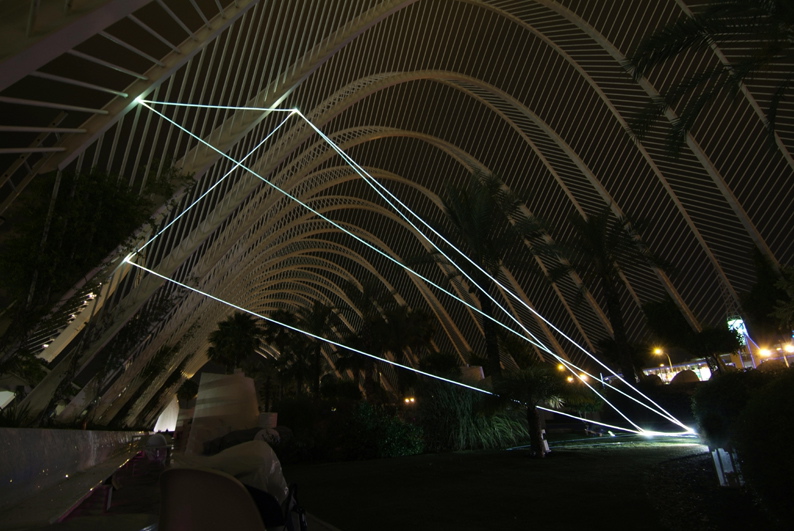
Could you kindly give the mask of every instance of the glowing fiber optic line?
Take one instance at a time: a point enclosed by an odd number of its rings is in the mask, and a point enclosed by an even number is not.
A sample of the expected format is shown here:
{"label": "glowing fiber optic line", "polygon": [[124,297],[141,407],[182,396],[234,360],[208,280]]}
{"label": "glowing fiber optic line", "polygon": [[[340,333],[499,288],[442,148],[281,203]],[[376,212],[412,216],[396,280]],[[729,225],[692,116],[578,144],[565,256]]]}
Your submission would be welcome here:
{"label": "glowing fiber optic line", "polygon": [[[564,361],[560,360],[566,367],[581,383],[585,385],[608,405],[625,420],[640,431],[640,426],[635,423],[604,396],[600,393],[583,378],[579,373],[572,370]],[[585,370],[581,372],[591,377],[589,378],[594,378],[593,376],[588,374]],[[660,414],[659,412],[653,410],[655,413]],[[640,402],[638,401],[641,405],[645,405]],[[572,363],[571,366],[575,367]]]}
{"label": "glowing fiber optic line", "polygon": [[[494,318],[485,314],[478,308],[461,299],[449,291],[434,282],[411,269],[372,244],[361,238],[309,206],[263,177],[251,169],[232,158],[174,121],[145,103],[141,104],[148,108],[175,126],[222,156],[234,162],[240,167],[266,183],[289,199],[297,203],[341,231],[349,235],[359,242],[403,268],[417,277],[463,304],[477,313],[482,315],[508,330],[512,330],[508,327]],[[535,345],[542,349],[548,351],[547,346],[540,344]],[[523,338],[531,343],[531,339]]]}
{"label": "glowing fiber optic line", "polygon": [[[490,278],[507,293],[555,329],[559,331],[558,329],[511,291],[490,275],[441,235],[378,181],[371,176],[368,172],[336,145],[332,140],[301,114],[310,126],[350,165],[352,169],[380,195],[396,212],[443,256],[453,265],[474,285],[482,290],[476,281],[462,270],[450,257],[425,235],[418,228],[394,203],[378,189],[381,189],[434,233],[484,274]],[[558,360],[563,359],[553,352],[538,339],[519,321],[486,291],[483,291],[495,304],[529,336],[535,340],[537,346]],[[616,388],[615,389],[620,393],[669,421],[685,427],[682,423],[673,417],[661,407],[657,410]],[[639,429],[634,423],[613,404],[591,386],[585,382],[586,385],[627,421]],[[600,364],[610,372],[621,378],[574,341],[563,333],[563,336]],[[533,343],[530,339],[509,328],[505,327],[511,332]],[[635,389],[642,396],[658,407],[651,399]],[[608,387],[614,387],[607,383]]]}
{"label": "glowing fiber optic line", "polygon": [[[298,112],[301,117],[336,151],[367,184],[391,206],[393,210],[434,248],[471,283],[478,288],[501,310],[527,334],[523,335],[503,325],[506,329],[552,355],[554,353],[547,347],[510,312],[505,308],[489,293],[485,290],[453,260],[421,231],[392,201],[381,192],[379,188],[383,190],[401,206],[422,222],[426,226],[488,277],[494,279],[456,247],[438,233],[417,214],[395,196],[384,186],[375,179],[363,168],[343,151],[326,135],[302,114]],[[496,284],[518,300],[519,298],[496,281]],[[492,321],[498,323],[496,319],[490,316],[485,316]],[[403,266],[409,272],[414,272],[409,267]],[[463,302],[460,298],[454,297],[458,301]]]}
{"label": "glowing fiber optic line", "polygon": [[[353,169],[379,195],[419,234],[453,265],[457,268],[460,273],[484,293],[487,297],[525,332],[531,339],[518,333],[510,328],[505,327],[511,332],[534,344],[557,359],[561,359],[529,331],[524,325],[485,290],[453,260],[418,228],[389,198],[390,197],[403,208],[409,212],[434,234],[453,249],[478,270],[489,278],[506,293],[551,327],[601,366],[659,409],[655,409],[607,383],[612,388],[657,414],[681,426],[686,427],[652,399],[624,380],[622,376],[613,371],[543,316],[481,267],[438,232],[422,218],[407,206],[386,187],[371,175],[353,159],[348,155],[304,115],[298,111],[297,112]],[[631,422],[627,417],[588,384],[590,388],[627,420]],[[499,322],[489,316],[485,316],[495,322]],[[406,267],[408,271],[412,270]]]}
{"label": "glowing fiber optic line", "polygon": [[[497,301],[484,290],[450,258],[430,240],[401,212],[394,205],[390,200],[377,190],[378,187],[382,189],[391,197],[418,219],[437,236],[457,251],[462,256],[478,269],[489,277],[501,288],[521,304],[539,317],[581,350],[590,357],[594,359],[600,364],[601,362],[565,334],[558,329],[511,291],[505,287],[476,264],[469,257],[463,253],[436,231],[419,216],[409,208],[385,187],[370,175],[354,160],[350,157],[304,115],[297,109],[288,109],[257,107],[231,106],[227,106],[200,104],[193,104],[146,100],[137,97],[136,101],[140,103],[149,103],[172,106],[215,109],[234,110],[246,110],[272,112],[289,112],[292,114],[297,114],[313,129],[336,151],[340,154],[343,158],[371,187],[373,182],[377,185],[374,189],[400,215],[453,265],[458,268],[466,278],[485,293],[502,311],[519,325],[532,339],[522,336],[508,327],[508,330],[512,332],[552,355],[556,358],[561,359],[547,347],[533,334]],[[296,200],[272,184],[230,157],[226,157],[234,162],[238,166],[243,168],[250,172],[286,195],[291,199]],[[169,120],[170,121],[196,138],[200,140],[200,138],[181,127],[173,121]],[[613,372],[606,366],[602,364],[603,367],[622,380],[620,376]],[[186,208],[180,216],[189,210],[195,203]],[[351,235],[355,237],[353,234],[340,227],[336,227]],[[286,119],[277,127],[277,131],[286,121]],[[409,267],[403,266],[407,270],[415,274]],[[456,299],[465,304],[465,302],[452,295]],[[144,105],[155,112],[149,105]],[[158,114],[167,119],[163,114],[157,113]],[[273,136],[274,130],[268,137]],[[153,237],[144,247],[154,239]],[[245,160],[250,154],[241,160]],[[197,201],[204,197],[205,193]],[[157,236],[163,232],[161,230]],[[476,310],[472,305],[470,307]],[[495,319],[491,318],[496,323]],[[377,251],[378,249],[372,248]]]}
{"label": "glowing fiber optic line", "polygon": [[376,356],[332,340],[303,330],[257,313],[205,292],[175,280],[136,263],[128,260],[129,256],[125,262],[162,279],[188,290],[245,313],[305,335],[314,339],[319,340],[369,358],[379,361],[432,378],[449,383],[485,394],[494,395],[492,392],[426,372],[400,363]]}
{"label": "glowing fiber optic line", "polygon": [[[573,364],[561,358],[557,360],[562,364],[565,365],[568,370],[585,385],[590,389],[615,411],[630,423],[639,429],[639,427],[626,416],[594,387],[588,382],[580,376],[580,372],[586,375],[591,379],[599,382],[599,378],[583,369],[578,368]],[[671,422],[689,430],[689,428],[680,421],[668,413],[663,409],[658,410],[653,408],[647,404],[628,394],[607,382],[602,381],[602,383],[631,400]],[[572,370],[571,367],[575,368],[576,371]]]}
{"label": "glowing fiber optic line", "polygon": [[298,113],[298,109],[290,108],[254,107],[234,106],[227,106],[203,104],[182,103],[174,102],[160,101],[141,99],[135,100],[140,103],[147,103],[166,106],[186,107],[225,110],[236,110],[259,111],[266,112],[270,111],[277,112],[283,112]]}
{"label": "glowing fiber optic line", "polygon": [[[389,195],[392,199],[409,212],[436,236],[456,251],[466,260],[522,305],[543,320],[586,354],[595,359],[589,352],[565,334],[555,327],[547,320],[519,297],[493,277],[439,233],[430,225],[414,212],[389,190],[342,150],[326,135],[302,114],[298,113],[354,170],[367,183],[404,219],[429,243],[454,266],[475,286],[485,293],[504,313],[518,324],[525,332],[534,337],[521,323],[461,268],[441,249],[411,222],[380,190]],[[545,351],[553,354],[546,346]],[[607,369],[611,371],[607,366],[603,367]]]}
{"label": "glowing fiber optic line", "polygon": [[[492,297],[488,294],[489,298],[496,304],[530,336],[529,338],[519,334],[493,318],[484,314],[477,308],[467,303],[453,294],[444,289],[418,274],[406,266],[397,262],[402,267],[428,283],[436,287],[460,302],[489,319],[526,340],[537,347],[555,356],[557,356],[527,329],[511,314],[506,310]],[[326,218],[305,205],[301,202],[288,194],[246,167],[218,150],[197,136],[193,134],[144,103],[143,102],[149,100],[141,100],[142,104],[173,124],[221,154],[234,161],[238,166],[243,168],[286,195],[289,198],[297,202],[338,228],[344,232],[352,236],[366,245],[368,244],[348,231],[332,222]],[[261,110],[278,110],[285,111],[301,116],[307,124],[320,134],[323,139],[334,149],[341,154],[351,167],[358,172],[359,165],[338,147],[299,111],[295,109],[268,109]],[[220,108],[223,106],[216,106],[192,104],[171,104],[188,107]],[[406,218],[402,213],[398,212],[417,232],[421,234],[417,227]],[[252,109],[247,107],[232,107],[228,106],[223,108],[248,109]],[[397,210],[394,206],[388,199],[378,192],[391,206]],[[370,245],[371,248],[383,254],[380,250]],[[446,258],[454,265],[453,261],[448,257]],[[470,279],[476,287],[477,283]],[[420,218],[416,214],[412,212],[419,220]],[[362,176],[366,181],[366,176]],[[166,104],[171,105],[168,101]]]}
{"label": "glowing fiber optic line", "polygon": [[[412,222],[406,216],[380,189],[402,207],[409,212],[436,236],[456,251],[466,260],[478,270],[489,278],[506,293],[545,322],[588,356],[631,388],[641,396],[660,409],[652,409],[635,398],[620,392],[653,411],[668,419],[675,418],[650,398],[634,387],[563,332],[509,289],[502,284],[439,233],[398,198],[386,187],[373,177],[353,159],[348,155],[306,117],[298,111],[298,113],[357,173],[368,184],[410,225],[466,278],[479,289],[529,336],[537,342],[533,344],[559,359],[556,355],[528,330],[524,325],[485,290],[453,260],[431,240]],[[532,343],[530,339],[509,328],[505,327],[511,332]]]}
{"label": "glowing fiber optic line", "polygon": [[[219,185],[230,175],[242,165],[236,162],[235,165],[187,207],[170,222],[153,236],[142,246],[136,250],[136,254],[144,249],[183,216],[200,201]],[[249,157],[266,142],[289,120],[290,116],[288,116],[269,134],[247,154],[240,161],[244,161]]]}
{"label": "glowing fiber optic line", "polygon": [[587,419],[563,412],[540,406],[535,406],[541,410],[558,414],[586,422],[599,425],[610,428],[637,434],[641,434],[641,428],[639,428],[640,431],[625,428]]}
{"label": "glowing fiber optic line", "polygon": [[[489,395],[497,396],[495,393],[436,375],[396,362],[370,354],[360,350],[303,330],[257,313],[170,278],[129,260],[131,255],[124,258],[124,262],[181,287],[226,305],[237,310],[316,339],[370,358],[438,380]],[[538,406],[539,409],[612,428],[638,434],[644,431],[633,423],[640,431],[636,431],[582,418],[566,413]]]}
{"label": "glowing fiber optic line", "polygon": [[[343,232],[348,234],[361,243],[387,258],[388,259],[396,263],[408,271],[445,293],[449,295],[474,311],[488,318],[512,332],[517,334],[517,333],[505,325],[489,316],[482,313],[482,311],[459,298],[445,289],[430,281],[394,259],[376,247],[362,239],[316,211],[288,193],[276,186],[247,167],[219,150],[188,130],[154,109],[150,106],[143,103],[142,104],[160,116],[198,140],[226,158],[230,159],[238,166],[244,169],[283,194],[290,199],[300,204],[319,217],[325,220]],[[502,288],[519,301],[523,305],[560,333],[568,340],[579,348],[586,354],[592,358],[610,372],[613,371],[604,365],[597,359],[562,332],[560,330],[532,308],[530,307],[509,290]],[[289,110],[289,112],[296,114],[304,118],[308,124],[322,136],[333,147],[338,151],[340,151],[344,159],[352,162],[351,166],[360,168],[361,167],[340,150],[321,132],[297,110]],[[537,346],[550,354],[557,359],[562,359],[544,345],[542,343],[538,342]],[[424,224],[430,228],[421,218],[411,211],[414,216],[416,216]],[[504,312],[512,318],[512,314],[511,314],[502,308]],[[532,343],[531,339],[522,336],[522,338]],[[392,203],[388,201],[388,199],[384,197],[391,206],[396,209]],[[394,197],[392,193],[385,190],[393,197]],[[613,372],[613,374],[622,380],[620,377]],[[433,246],[437,248],[433,242],[430,242]],[[448,258],[448,260],[454,264],[454,262]],[[501,286],[501,284],[497,281],[495,282]],[[519,322],[518,325],[524,328]],[[532,334],[527,331],[531,337]],[[467,259],[466,255],[462,255]],[[406,206],[405,208],[410,211]],[[209,105],[204,107],[210,107]],[[379,186],[383,186],[378,183]],[[381,357],[376,359],[382,359]],[[649,399],[652,403],[654,402]],[[643,397],[642,393],[640,393]]]}

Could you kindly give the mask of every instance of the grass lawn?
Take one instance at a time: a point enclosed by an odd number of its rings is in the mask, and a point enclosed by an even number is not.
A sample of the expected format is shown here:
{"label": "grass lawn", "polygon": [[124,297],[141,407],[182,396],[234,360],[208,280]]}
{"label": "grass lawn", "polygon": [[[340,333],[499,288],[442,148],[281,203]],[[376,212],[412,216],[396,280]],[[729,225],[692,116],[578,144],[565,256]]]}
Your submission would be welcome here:
{"label": "grass lawn", "polygon": [[343,531],[427,529],[484,530],[563,529],[641,529],[645,530],[684,529],[710,530],[747,528],[770,529],[744,492],[719,487],[707,450],[695,440],[677,439],[659,443],[635,439],[594,438],[589,440],[560,443],[546,459],[533,459],[523,450],[446,453],[378,460],[319,464],[284,464],[287,481],[298,483],[300,501],[307,511]]}

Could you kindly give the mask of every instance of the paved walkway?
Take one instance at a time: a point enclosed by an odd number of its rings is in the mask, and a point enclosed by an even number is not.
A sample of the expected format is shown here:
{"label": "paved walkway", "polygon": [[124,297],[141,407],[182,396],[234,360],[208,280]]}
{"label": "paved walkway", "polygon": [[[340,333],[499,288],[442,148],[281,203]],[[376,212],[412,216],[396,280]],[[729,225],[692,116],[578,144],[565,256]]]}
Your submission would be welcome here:
{"label": "paved walkway", "polygon": [[[587,528],[640,529],[651,531],[718,531],[731,528],[769,528],[741,491],[719,488],[709,454],[695,440],[664,443],[635,442],[600,445],[598,440],[553,451],[548,459],[531,459],[522,451],[496,451],[429,454],[403,458],[335,463],[283,464],[287,481],[298,484],[300,502],[309,512],[309,531],[492,530],[523,530],[531,528],[580,531]],[[38,528],[43,531],[155,531],[159,510],[159,468],[137,469],[135,474],[118,476],[118,489],[113,491],[110,509],[106,511],[90,501],[64,523]]]}

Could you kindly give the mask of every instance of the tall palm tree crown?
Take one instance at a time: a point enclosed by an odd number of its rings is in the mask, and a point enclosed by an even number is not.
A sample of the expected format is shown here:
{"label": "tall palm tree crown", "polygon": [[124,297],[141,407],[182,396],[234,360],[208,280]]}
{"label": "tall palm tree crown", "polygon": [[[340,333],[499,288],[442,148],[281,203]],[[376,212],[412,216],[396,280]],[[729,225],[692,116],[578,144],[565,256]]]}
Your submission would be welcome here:
{"label": "tall palm tree crown", "polygon": [[[540,234],[540,223],[524,214],[521,201],[494,175],[474,172],[465,187],[448,187],[443,202],[448,229],[446,238],[458,249],[453,249],[446,245],[441,247],[454,262],[457,268],[473,281],[469,288],[477,297],[483,314],[482,325],[488,363],[487,372],[497,378],[502,374],[495,323],[490,318],[494,316],[492,296],[493,282],[490,277],[496,277],[505,263],[509,261],[510,255],[524,244],[524,240],[534,238]],[[470,260],[463,258],[460,254],[467,256]],[[436,256],[437,261],[445,261]],[[520,264],[525,267],[531,264]]]}
{"label": "tall palm tree crown", "polygon": [[218,323],[218,328],[209,335],[209,341],[211,345],[206,353],[210,360],[223,364],[228,372],[241,365],[247,358],[256,355],[257,351],[260,346],[264,332],[257,319],[247,313],[235,312],[232,316]]}
{"label": "tall palm tree crown", "polygon": [[568,239],[557,244],[554,248],[561,260],[560,265],[549,271],[553,280],[575,271],[584,281],[583,289],[599,290],[603,297],[615,344],[621,360],[621,370],[625,379],[631,383],[636,382],[636,371],[633,366],[621,303],[622,282],[621,275],[621,266],[650,265],[661,268],[662,263],[639,238],[631,222],[625,218],[612,216],[611,208],[608,204],[599,213],[586,217],[577,214],[570,219],[570,225],[573,229]]}

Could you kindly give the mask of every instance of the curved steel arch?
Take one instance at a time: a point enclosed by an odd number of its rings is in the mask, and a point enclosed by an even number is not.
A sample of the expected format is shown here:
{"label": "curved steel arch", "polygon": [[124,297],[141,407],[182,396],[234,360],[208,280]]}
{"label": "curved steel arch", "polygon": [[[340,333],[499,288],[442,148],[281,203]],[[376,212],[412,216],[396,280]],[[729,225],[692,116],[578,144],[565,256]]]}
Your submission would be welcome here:
{"label": "curved steel arch", "polygon": [[[365,128],[363,137],[357,137],[356,142],[364,142],[369,138],[381,138],[386,135],[392,135],[407,136],[421,139],[435,146],[444,151],[452,154],[454,158],[463,162],[470,167],[482,166],[477,163],[469,155],[462,155],[459,151],[449,144],[438,139],[421,134],[411,132],[397,131],[398,132],[391,131]],[[306,163],[304,157],[297,157],[303,161],[301,163],[303,172],[310,172],[311,168],[318,165],[319,161],[313,161],[310,163]],[[271,180],[281,183],[282,186],[291,191],[297,185],[291,185],[289,181],[285,181],[282,177],[276,176]],[[281,173],[286,173],[291,175],[290,179],[297,178],[301,182],[305,182],[300,180],[301,172],[291,173],[291,169],[287,168]],[[581,327],[580,329],[589,345],[593,344]],[[312,147],[307,151],[313,155],[317,155],[318,150]],[[351,131],[343,131],[339,135],[349,138]],[[327,148],[325,151],[321,151],[319,157],[327,156],[330,152]],[[519,290],[519,295],[526,300],[529,300],[523,290]],[[546,334],[553,343],[554,341],[553,337],[546,328]],[[440,204],[440,200],[436,197],[432,198],[436,204]],[[545,329],[545,324],[538,320],[538,324]],[[326,183],[325,187],[334,185],[337,183]],[[342,145],[346,148],[351,141]],[[554,345],[559,349],[559,344]],[[566,305],[570,313],[571,309]]]}
{"label": "curved steel arch", "polygon": [[[747,184],[749,172],[733,176],[742,161],[723,157],[710,141],[720,136],[707,129],[692,135],[692,149],[679,161],[670,161],[652,141],[630,145],[616,141],[630,109],[664,85],[661,75],[682,76],[684,71],[677,64],[639,85],[616,73],[630,43],[613,21],[598,16],[593,4],[543,0],[479,0],[351,2],[338,25],[323,23],[324,6],[315,8],[316,18],[285,20],[281,15],[295,12],[288,2],[246,2],[253,7],[223,34],[202,44],[232,69],[219,83],[233,85],[233,100],[261,105],[276,102],[301,104],[308,116],[329,127],[328,134],[363,157],[362,163],[375,175],[428,198],[422,207],[432,213],[440,185],[432,180],[413,182],[397,162],[399,147],[420,145],[445,162],[428,162],[430,169],[492,167],[482,150],[497,149],[499,143],[519,137],[563,191],[555,200],[583,213],[598,202],[612,202],[616,212],[632,211],[632,205],[643,205],[664,216],[657,224],[666,226],[653,233],[681,265],[695,267],[698,282],[627,272],[635,292],[625,304],[633,304],[656,293],[656,284],[674,289],[691,315],[716,302],[714,284],[722,284],[733,301],[748,284],[749,260],[729,248],[758,240],[781,265],[791,261],[791,228],[760,213],[758,203],[774,196],[774,188],[791,174],[792,159],[784,137],[776,137],[779,153],[748,160],[780,175],[757,175],[766,185]],[[301,216],[276,195],[258,191],[262,184],[229,181],[204,205],[188,216],[146,254],[152,267],[181,279],[199,275],[199,285],[222,286],[233,276],[215,266],[250,268],[267,242],[278,241],[264,226],[270,222],[293,226]],[[140,113],[99,136],[95,144],[82,143],[62,156],[75,160],[70,169],[98,161],[126,175],[155,154],[171,154],[197,173],[198,188],[206,188],[229,163],[178,136],[174,128]],[[261,162],[305,194],[336,195],[350,181],[327,167],[334,162],[300,141],[301,130],[282,135],[270,152],[275,160]],[[528,95],[542,87],[532,71],[506,70],[511,64],[477,64],[475,44],[492,57],[505,43],[477,40],[482,34],[473,24],[451,19],[449,26],[437,23],[448,12],[464,18],[488,13],[488,26],[498,31],[515,31],[517,50],[534,50],[557,71],[544,82],[560,86],[542,105]],[[422,89],[429,89],[422,96],[442,107],[450,93],[465,94],[464,111],[482,121],[483,131],[457,136],[453,124],[435,128],[416,122],[406,126],[379,103],[411,102]],[[195,111],[199,134],[240,159],[271,117],[266,113]],[[96,342],[104,345],[151,297],[170,293],[154,278],[142,278],[131,292],[127,281],[104,311],[118,318]],[[174,100],[200,99],[216,103],[215,79],[201,76],[198,59],[163,79],[158,97]],[[190,326],[189,307],[196,299],[189,295],[134,363],[141,363],[166,336]],[[581,129],[594,137],[587,150],[570,128],[576,124],[566,110],[565,94],[585,91],[589,108],[581,111]],[[753,87],[745,87],[742,100],[753,112],[728,123],[750,128],[758,123],[760,104]],[[658,0],[636,1],[623,6],[647,28],[657,17],[649,8]],[[451,316],[425,286],[394,285],[419,296],[441,316]],[[577,324],[575,311],[562,309],[587,339],[598,318]],[[634,186],[654,185],[648,192],[620,186],[604,172],[611,171]],[[200,303],[199,319],[208,323],[218,312]],[[80,133],[70,131],[56,147],[70,147]],[[366,203],[348,204],[349,213],[374,211]],[[698,193],[708,186],[707,200],[719,202],[719,208],[702,204]],[[549,296],[565,306],[571,292],[563,290]],[[283,35],[295,46],[267,47]],[[529,292],[533,286],[522,277],[509,280]],[[687,10],[685,0],[670,0],[666,7]],[[570,188],[571,179],[589,180],[588,188]],[[679,250],[668,240],[686,236],[686,246]],[[280,63],[261,54],[272,49],[280,52]],[[719,49],[708,52],[729,63],[731,57]],[[301,235],[278,228],[282,239]],[[150,152],[126,155],[137,145]],[[388,240],[399,253],[404,241]],[[791,211],[791,207],[776,207],[776,215]],[[262,81],[238,83],[238,76]],[[727,227],[737,227],[737,235],[727,234]],[[734,148],[745,152],[755,144]],[[330,208],[338,200],[325,198]],[[271,28],[269,20],[284,22]],[[472,150],[478,141],[486,147]],[[258,40],[259,27],[267,29]]]}
{"label": "curved steel arch", "polygon": [[[584,215],[584,209],[571,193],[555,169],[526,131],[500,109],[500,105],[481,93],[470,88],[474,86],[491,95],[530,118],[565,154],[578,168],[605,203],[610,205],[617,216],[624,216],[621,208],[576,152],[537,115],[511,96],[497,88],[475,78],[454,72],[438,71],[419,71],[375,75],[370,78],[360,79],[342,88],[320,106],[320,110],[310,113],[310,118],[321,126],[348,107],[376,92],[400,83],[428,79],[449,82],[482,103],[491,108],[522,136],[541,160],[579,213]],[[687,222],[690,230],[720,276],[730,286],[720,264],[716,259],[682,205],[662,175],[654,168],[654,172]],[[699,323],[686,303],[665,273],[659,270],[654,271],[667,292],[677,303],[694,326],[699,327]],[[440,148],[469,167],[483,167],[471,157],[461,157],[460,152],[453,146],[447,144]],[[626,276],[622,275],[624,282],[638,307],[642,305]],[[609,108],[625,128],[626,123],[610,103]],[[407,135],[423,139],[436,145],[435,141],[419,133]],[[652,163],[645,150],[641,150],[648,163]],[[608,326],[602,312],[598,312],[604,325]],[[304,128],[306,138],[313,133]],[[606,96],[599,91],[600,96],[607,102]],[[596,303],[591,299],[590,304],[596,309]],[[299,143],[301,138],[294,138],[294,142]],[[588,83],[595,84],[589,77]]]}

